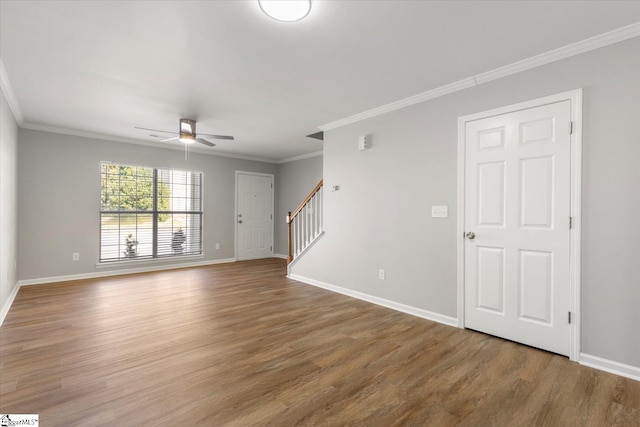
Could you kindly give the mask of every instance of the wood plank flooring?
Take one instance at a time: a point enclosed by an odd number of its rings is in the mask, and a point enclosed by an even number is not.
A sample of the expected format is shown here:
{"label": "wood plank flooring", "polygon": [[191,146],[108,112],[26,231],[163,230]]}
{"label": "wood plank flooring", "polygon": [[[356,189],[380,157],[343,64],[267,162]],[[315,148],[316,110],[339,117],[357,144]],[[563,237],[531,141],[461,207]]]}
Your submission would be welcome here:
{"label": "wood plank flooring", "polygon": [[348,425],[377,426],[640,426],[640,382],[584,367],[565,358],[472,331],[445,326],[286,279],[284,260],[270,259],[169,271],[22,287],[0,331],[0,413],[39,413],[42,426],[145,426],[168,425],[237,426],[325,426]]}

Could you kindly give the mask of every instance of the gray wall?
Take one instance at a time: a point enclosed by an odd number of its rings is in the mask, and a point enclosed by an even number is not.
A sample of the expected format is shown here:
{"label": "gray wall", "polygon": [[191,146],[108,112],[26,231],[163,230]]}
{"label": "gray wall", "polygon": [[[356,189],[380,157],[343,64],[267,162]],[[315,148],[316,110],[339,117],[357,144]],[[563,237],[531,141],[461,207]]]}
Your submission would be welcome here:
{"label": "gray wall", "polygon": [[275,239],[275,245],[274,249],[276,254],[287,255],[287,226],[285,220],[287,213],[296,209],[297,207],[322,178],[322,156],[315,157],[289,162],[278,165],[278,174],[276,180]]}
{"label": "gray wall", "polygon": [[[197,170],[204,172],[203,198],[204,216],[203,235],[205,260],[234,258],[235,170],[275,174],[277,166],[273,164],[192,153],[187,161],[181,151],[22,129],[19,132],[18,164],[19,258],[19,278],[22,280],[88,273],[95,273],[98,269],[100,188],[99,169],[100,161],[112,161],[127,164]],[[72,252],[80,252],[80,261],[72,261]],[[215,250],[215,243],[220,243],[220,250]]]}
{"label": "gray wall", "polygon": [[[582,223],[582,352],[640,368],[640,281],[638,272],[640,232],[637,226],[640,210],[640,37],[610,46],[325,133],[324,156],[325,186],[340,185],[340,191],[325,193],[325,235],[292,269],[292,273],[449,316],[456,317],[456,245],[457,117],[577,88],[584,88]],[[449,205],[449,219],[431,219],[430,205]],[[364,152],[357,152],[357,135],[372,134],[372,149]],[[377,280],[378,268],[387,269],[387,281]]]}
{"label": "gray wall", "polygon": [[17,258],[17,152],[18,127],[16,121],[6,101],[4,93],[0,90],[0,310],[4,309],[9,296],[16,285],[17,280],[15,266]]}

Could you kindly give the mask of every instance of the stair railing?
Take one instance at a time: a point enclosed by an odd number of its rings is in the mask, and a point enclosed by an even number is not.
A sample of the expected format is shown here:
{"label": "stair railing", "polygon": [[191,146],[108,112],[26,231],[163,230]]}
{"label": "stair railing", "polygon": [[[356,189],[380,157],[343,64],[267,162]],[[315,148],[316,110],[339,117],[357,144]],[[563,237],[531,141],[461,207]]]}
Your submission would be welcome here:
{"label": "stair railing", "polygon": [[289,264],[317,239],[322,234],[323,226],[322,210],[323,196],[322,190],[323,186],[323,180],[320,181],[304,200],[293,212],[288,212],[286,219],[288,227],[288,250],[287,263]]}

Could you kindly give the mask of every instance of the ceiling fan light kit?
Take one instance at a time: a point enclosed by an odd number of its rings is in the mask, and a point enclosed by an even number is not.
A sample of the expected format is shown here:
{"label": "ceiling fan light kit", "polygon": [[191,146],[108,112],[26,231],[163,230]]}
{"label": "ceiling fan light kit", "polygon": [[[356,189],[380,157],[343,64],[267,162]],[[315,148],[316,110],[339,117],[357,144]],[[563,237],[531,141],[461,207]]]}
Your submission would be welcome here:
{"label": "ceiling fan light kit", "polygon": [[180,131],[179,141],[186,144],[191,144],[197,141],[194,135]]}
{"label": "ceiling fan light kit", "polygon": [[262,11],[271,18],[279,21],[288,22],[293,22],[298,21],[306,17],[311,12],[311,0],[257,0]]}

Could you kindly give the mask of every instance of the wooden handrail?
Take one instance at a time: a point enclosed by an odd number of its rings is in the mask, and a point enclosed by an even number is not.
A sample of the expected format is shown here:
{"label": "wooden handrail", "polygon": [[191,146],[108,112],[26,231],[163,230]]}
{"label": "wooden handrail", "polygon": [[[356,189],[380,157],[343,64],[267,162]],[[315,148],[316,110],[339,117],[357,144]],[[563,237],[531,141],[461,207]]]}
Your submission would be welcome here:
{"label": "wooden handrail", "polygon": [[290,220],[293,220],[300,212],[318,191],[322,188],[323,184],[323,180],[320,180],[319,182],[304,200],[300,204],[294,211],[293,214],[289,214]]}
{"label": "wooden handrail", "polygon": [[288,248],[287,265],[293,261],[292,238],[292,223],[295,218],[323,186],[323,180],[320,180],[319,182],[304,200],[300,204],[293,212],[289,211],[286,220],[288,228]]}

